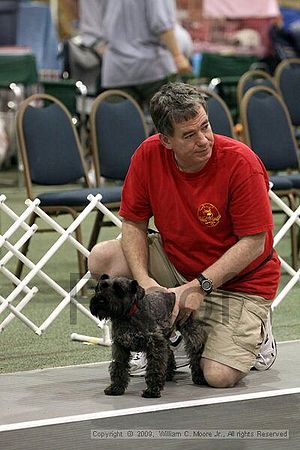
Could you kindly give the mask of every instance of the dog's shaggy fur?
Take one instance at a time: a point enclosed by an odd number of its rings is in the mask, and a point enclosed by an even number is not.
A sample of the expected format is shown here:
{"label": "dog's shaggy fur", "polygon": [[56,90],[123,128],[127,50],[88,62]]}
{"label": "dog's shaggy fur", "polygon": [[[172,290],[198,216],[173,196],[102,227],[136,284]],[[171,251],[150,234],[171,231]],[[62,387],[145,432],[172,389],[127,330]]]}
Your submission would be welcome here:
{"label": "dog's shaggy fur", "polygon": [[[147,294],[137,281],[122,277],[111,278],[105,274],[100,277],[95,289],[95,294],[91,300],[90,305],[91,313],[101,319],[110,319],[112,324],[112,362],[110,366],[111,385],[104,390],[106,395],[123,395],[128,385],[130,374],[130,359],[132,351],[145,352],[147,359],[147,364],[145,380],[148,388],[142,392],[142,397],[160,397],[160,393],[164,386],[166,380],[172,380],[176,367],[174,356],[169,344],[169,338],[172,332],[172,328],[170,324],[171,315],[175,302],[175,294],[161,291]],[[190,318],[179,328],[184,339],[186,351],[190,360],[192,379],[195,384],[201,384],[205,383],[200,366],[200,361],[205,335],[199,323]]]}

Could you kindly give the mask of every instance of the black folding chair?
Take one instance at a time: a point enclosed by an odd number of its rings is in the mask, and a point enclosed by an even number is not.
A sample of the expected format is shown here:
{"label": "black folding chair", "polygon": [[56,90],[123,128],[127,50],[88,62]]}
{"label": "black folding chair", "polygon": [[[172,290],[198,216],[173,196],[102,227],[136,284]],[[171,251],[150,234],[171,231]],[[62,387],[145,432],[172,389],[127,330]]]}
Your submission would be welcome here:
{"label": "black folding chair", "polygon": [[[141,143],[147,136],[147,128],[144,115],[138,103],[127,93],[121,90],[109,90],[102,93],[94,100],[90,115],[90,124],[92,148],[92,152],[95,169],[96,183],[101,186],[105,183],[114,182],[122,185],[128,170],[131,158],[134,152]],[[97,220],[102,224],[103,216],[99,210]],[[95,222],[96,230],[90,241],[95,242],[97,231],[97,225]]]}
{"label": "black folding chair", "polygon": [[[17,114],[17,137],[24,170],[25,185],[28,198],[32,200],[37,197],[41,200],[40,207],[49,215],[69,214],[75,219],[88,203],[87,196],[91,194],[95,195],[99,192],[102,196],[102,202],[110,209],[118,207],[121,197],[121,186],[106,186],[91,188],[83,158],[83,154],[77,133],[70,114],[66,107],[56,98],[46,94],[36,94],[24,100],[21,104]],[[81,254],[78,250],[79,273],[83,276],[85,267]],[[40,185],[43,190],[36,196],[33,192],[33,185]],[[23,264],[20,260],[16,270],[16,275],[20,278]],[[76,232],[77,241],[82,242],[81,231],[79,226]],[[29,219],[30,227],[35,221],[37,216],[34,212]],[[30,240],[22,247],[21,252],[26,255]],[[101,223],[94,230],[94,236],[99,234]],[[74,183],[80,183],[79,187],[74,190]],[[45,187],[55,186],[55,190],[50,190]]]}

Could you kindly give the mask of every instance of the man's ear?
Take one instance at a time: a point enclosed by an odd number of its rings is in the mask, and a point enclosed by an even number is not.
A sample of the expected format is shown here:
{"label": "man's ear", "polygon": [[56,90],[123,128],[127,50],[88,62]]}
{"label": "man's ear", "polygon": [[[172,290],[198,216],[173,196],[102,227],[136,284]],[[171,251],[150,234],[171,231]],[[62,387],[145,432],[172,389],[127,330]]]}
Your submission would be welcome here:
{"label": "man's ear", "polygon": [[171,145],[169,137],[161,133],[159,133],[159,138],[162,145],[169,149],[172,149],[172,145]]}

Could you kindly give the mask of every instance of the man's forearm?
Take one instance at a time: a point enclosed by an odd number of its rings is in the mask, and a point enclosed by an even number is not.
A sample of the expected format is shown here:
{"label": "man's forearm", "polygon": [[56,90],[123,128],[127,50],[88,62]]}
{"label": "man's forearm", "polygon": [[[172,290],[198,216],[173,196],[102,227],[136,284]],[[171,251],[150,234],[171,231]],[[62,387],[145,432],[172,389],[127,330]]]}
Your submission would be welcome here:
{"label": "man's forearm", "polygon": [[[262,254],[264,247],[265,233],[261,233],[259,234],[245,237],[240,240],[228,250],[213,264],[203,271],[204,276],[212,280],[215,289],[221,286],[237,275],[251,263],[255,259]],[[183,285],[170,290],[175,292],[178,299],[177,308],[180,308],[182,315],[186,309],[187,310],[194,311],[198,309],[203,301],[205,295],[200,287],[197,278]],[[173,321],[176,317],[179,310],[174,308],[173,315],[174,316]]]}
{"label": "man's forearm", "polygon": [[212,279],[215,288],[217,288],[236,276],[248,266],[253,261],[263,253],[265,238],[265,233],[261,233],[255,235],[243,237],[213,264],[202,273],[208,278]]}
{"label": "man's forearm", "polygon": [[147,230],[148,223],[144,222],[137,222],[124,221],[122,227],[122,238],[121,242],[123,251],[130,269],[134,278],[141,284],[142,280],[148,277],[148,253]]}
{"label": "man's forearm", "polygon": [[192,69],[188,60],[183,54],[180,50],[179,46],[178,45],[174,29],[170,29],[165,31],[160,35],[160,39],[162,43],[166,46],[172,55],[177,68],[178,72],[188,72],[192,70]]}
{"label": "man's forearm", "polygon": [[173,57],[175,57],[181,54],[173,28],[168,30],[164,31],[160,36],[161,41],[168,49],[171,53]]}

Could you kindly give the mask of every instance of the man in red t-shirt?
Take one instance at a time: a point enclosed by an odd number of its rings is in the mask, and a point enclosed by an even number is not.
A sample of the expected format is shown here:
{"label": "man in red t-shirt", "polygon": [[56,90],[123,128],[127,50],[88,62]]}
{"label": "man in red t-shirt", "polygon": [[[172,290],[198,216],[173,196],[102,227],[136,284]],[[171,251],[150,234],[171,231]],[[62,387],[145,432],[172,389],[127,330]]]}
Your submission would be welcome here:
{"label": "man in red t-shirt", "polygon": [[[217,387],[229,387],[234,385],[249,372],[254,365],[264,338],[264,332],[272,300],[275,296],[280,276],[280,262],[273,248],[273,222],[268,193],[269,186],[268,177],[261,161],[246,145],[224,136],[213,134],[208,120],[206,103],[198,88],[181,83],[171,83],[162,87],[151,100],[150,112],[158,133],[145,140],[135,152],[124,184],[120,214],[124,218],[121,240],[105,242],[94,247],[89,258],[89,270],[95,275],[106,272],[112,275],[121,275],[135,278],[145,289],[166,288],[176,294],[176,303],[173,313],[174,320],[183,321],[192,313],[203,323],[207,337],[201,361],[201,365],[207,384]],[[148,224],[152,216],[159,234],[148,235]]]}

